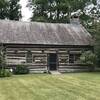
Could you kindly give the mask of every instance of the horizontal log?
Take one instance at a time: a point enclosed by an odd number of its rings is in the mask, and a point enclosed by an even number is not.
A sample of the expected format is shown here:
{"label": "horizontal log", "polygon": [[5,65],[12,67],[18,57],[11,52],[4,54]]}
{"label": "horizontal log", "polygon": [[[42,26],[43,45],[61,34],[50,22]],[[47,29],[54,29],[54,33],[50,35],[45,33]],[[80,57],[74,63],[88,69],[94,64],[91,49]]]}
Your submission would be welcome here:
{"label": "horizontal log", "polygon": [[[47,66],[47,64],[40,64],[42,65],[38,64],[18,64],[20,65],[29,67],[30,66],[34,66],[32,67],[37,66]],[[15,66],[15,67],[19,65],[17,64],[9,64],[6,66]]]}
{"label": "horizontal log", "polygon": [[14,57],[9,56],[11,57],[7,57],[5,58],[9,60],[10,59],[26,59],[26,57],[18,57],[12,56]]}
{"label": "horizontal log", "polygon": [[31,66],[27,68],[32,69],[47,69],[47,67],[45,66],[33,66],[35,67]]}
{"label": "horizontal log", "polygon": [[48,70],[46,68],[43,68],[39,69],[28,69],[31,71],[43,71]]}
{"label": "horizontal log", "polygon": [[80,63],[69,63],[65,64],[59,64],[59,66],[90,66],[88,64],[82,63],[84,64]]}
{"label": "horizontal log", "polygon": [[59,69],[89,69],[89,66],[59,66]]}
{"label": "horizontal log", "polygon": [[62,70],[58,70],[58,71],[63,73],[66,72],[86,72],[91,70],[88,69],[66,69]]}

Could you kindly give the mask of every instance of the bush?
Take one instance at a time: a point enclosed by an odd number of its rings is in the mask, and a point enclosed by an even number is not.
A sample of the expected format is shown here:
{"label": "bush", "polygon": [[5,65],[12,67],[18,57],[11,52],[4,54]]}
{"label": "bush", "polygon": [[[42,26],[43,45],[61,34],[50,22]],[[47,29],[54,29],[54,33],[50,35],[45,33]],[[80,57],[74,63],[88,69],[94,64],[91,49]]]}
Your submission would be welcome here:
{"label": "bush", "polygon": [[81,63],[90,65],[95,66],[96,60],[96,55],[91,51],[86,51],[81,55],[80,60]]}
{"label": "bush", "polygon": [[20,74],[29,74],[29,70],[26,66],[22,65],[18,65],[13,69],[13,73],[17,75]]}
{"label": "bush", "polygon": [[0,69],[0,77],[10,77],[12,74],[9,70],[5,69]]}

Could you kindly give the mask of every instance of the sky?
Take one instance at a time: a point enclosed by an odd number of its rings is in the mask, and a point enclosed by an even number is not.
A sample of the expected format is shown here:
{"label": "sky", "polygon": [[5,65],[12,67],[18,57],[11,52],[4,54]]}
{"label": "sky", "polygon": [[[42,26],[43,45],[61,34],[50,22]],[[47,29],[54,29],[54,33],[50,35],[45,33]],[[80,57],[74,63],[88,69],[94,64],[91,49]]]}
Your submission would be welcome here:
{"label": "sky", "polygon": [[23,15],[22,21],[30,21],[30,17],[32,16],[32,12],[27,6],[26,8],[28,1],[29,0],[20,0],[20,3],[22,7],[22,17]]}
{"label": "sky", "polygon": [[100,0],[97,0],[99,4],[100,4]]}

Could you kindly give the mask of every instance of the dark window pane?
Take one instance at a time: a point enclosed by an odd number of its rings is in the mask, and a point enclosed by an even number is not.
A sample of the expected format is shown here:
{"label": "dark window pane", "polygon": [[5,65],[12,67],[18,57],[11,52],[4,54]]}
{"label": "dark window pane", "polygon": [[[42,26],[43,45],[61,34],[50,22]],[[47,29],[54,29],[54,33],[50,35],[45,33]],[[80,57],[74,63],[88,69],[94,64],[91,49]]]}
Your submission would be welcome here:
{"label": "dark window pane", "polygon": [[71,54],[69,56],[69,63],[74,63],[74,56],[75,55]]}
{"label": "dark window pane", "polygon": [[27,53],[27,60],[26,58],[27,62],[28,63],[32,63],[32,53],[33,52],[29,51]]}

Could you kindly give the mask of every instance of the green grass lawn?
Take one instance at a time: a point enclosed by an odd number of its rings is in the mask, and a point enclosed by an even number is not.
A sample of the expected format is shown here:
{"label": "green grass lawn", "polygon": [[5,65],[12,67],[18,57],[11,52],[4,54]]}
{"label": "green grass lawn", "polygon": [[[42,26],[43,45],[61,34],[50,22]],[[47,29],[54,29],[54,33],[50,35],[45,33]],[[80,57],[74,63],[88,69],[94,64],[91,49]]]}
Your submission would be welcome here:
{"label": "green grass lawn", "polygon": [[57,75],[39,74],[35,74],[19,76],[15,76],[8,78],[1,78],[0,81],[0,100],[100,100],[100,73],[74,73],[72,74],[67,74]]}

